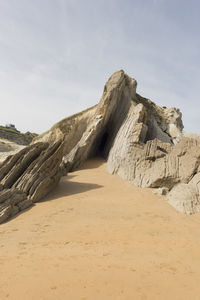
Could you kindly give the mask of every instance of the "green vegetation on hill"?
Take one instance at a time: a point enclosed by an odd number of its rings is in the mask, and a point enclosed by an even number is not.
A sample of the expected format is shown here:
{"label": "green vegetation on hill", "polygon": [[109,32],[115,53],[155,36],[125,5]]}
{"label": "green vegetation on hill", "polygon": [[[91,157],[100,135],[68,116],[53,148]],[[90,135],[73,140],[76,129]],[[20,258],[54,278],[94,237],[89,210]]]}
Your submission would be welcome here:
{"label": "green vegetation on hill", "polygon": [[30,134],[26,134],[22,133],[17,130],[12,128],[8,128],[3,126],[0,126],[0,139],[3,139],[11,141],[21,145],[28,145],[32,140],[34,136]]}
{"label": "green vegetation on hill", "polygon": [[10,132],[9,133],[11,132],[15,134],[21,134],[18,130],[11,128],[5,127],[0,125],[0,130],[2,130],[6,132]]}

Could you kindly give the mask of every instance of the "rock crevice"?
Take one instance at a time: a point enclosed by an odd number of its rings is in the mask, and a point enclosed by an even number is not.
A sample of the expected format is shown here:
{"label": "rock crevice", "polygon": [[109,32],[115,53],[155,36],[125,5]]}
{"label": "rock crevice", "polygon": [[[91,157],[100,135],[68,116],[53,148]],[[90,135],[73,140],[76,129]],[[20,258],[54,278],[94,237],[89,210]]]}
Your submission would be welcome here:
{"label": "rock crevice", "polygon": [[[200,210],[199,182],[200,166],[200,138],[193,138],[183,135],[182,113],[176,108],[160,107],[148,99],[143,97],[136,93],[137,84],[136,80],[128,76],[124,71],[120,70],[112,75],[105,85],[102,96],[98,105],[63,120],[56,124],[47,132],[37,138],[31,146],[25,148],[13,156],[6,159],[0,166],[0,223],[19,211],[26,208],[46,195],[55,185],[59,181],[62,169],[65,173],[75,170],[89,158],[94,156],[101,155],[106,159],[108,172],[117,174],[124,179],[139,187],[159,188],[158,193],[163,194],[168,193],[167,201],[178,210],[185,213],[194,213]],[[185,193],[182,198],[183,190]]]}

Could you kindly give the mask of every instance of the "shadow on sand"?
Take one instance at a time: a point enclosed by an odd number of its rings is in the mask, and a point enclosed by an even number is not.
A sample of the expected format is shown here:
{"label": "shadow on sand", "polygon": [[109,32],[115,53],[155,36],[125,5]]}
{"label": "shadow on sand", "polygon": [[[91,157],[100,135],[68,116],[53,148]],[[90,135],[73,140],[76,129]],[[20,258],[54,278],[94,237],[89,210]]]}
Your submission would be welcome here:
{"label": "shadow on sand", "polygon": [[[67,176],[62,177],[59,183],[46,197],[35,203],[31,206],[15,215],[4,222],[2,223],[6,223],[18,217],[22,214],[31,209],[32,209],[32,207],[38,203],[56,200],[61,197],[70,197],[71,195],[83,193],[92,190],[101,188],[104,186],[97,184],[78,182],[74,182],[70,180],[77,176],[72,171],[72,173],[68,173]],[[86,161],[82,168],[78,170],[85,169],[92,169],[97,168],[102,165],[106,161],[103,159],[99,158],[96,158]]]}
{"label": "shadow on sand", "polygon": [[[90,183],[77,182],[71,181],[74,177],[78,176],[75,173],[71,172],[67,174],[68,175],[62,177],[59,183],[55,189],[48,195],[43,199],[42,199],[38,202],[44,202],[48,201],[55,200],[60,197],[70,197],[70,195],[78,194],[86,192],[94,189],[98,189],[104,186],[102,186],[102,185]],[[78,170],[93,169],[100,167],[101,165],[105,163],[105,159],[104,159],[100,157],[96,157],[89,160],[84,163]]]}
{"label": "shadow on sand", "polygon": [[[57,200],[57,198],[64,197],[70,197],[70,195],[83,193],[90,190],[97,189],[103,187],[103,186],[96,184],[87,183],[77,182],[72,182],[68,181],[68,177],[70,176],[66,176],[64,177],[63,177],[57,187],[44,198],[39,201],[35,203],[31,206],[15,215],[4,222],[2,223],[6,223],[18,217],[22,214],[33,208],[37,203],[50,201]],[[74,177],[76,176],[71,176]]]}
{"label": "shadow on sand", "polygon": [[60,197],[70,197],[70,195],[78,194],[95,189],[97,189],[103,187],[102,185],[94,184],[90,183],[74,182],[70,182],[72,181],[68,180],[69,176],[64,176],[66,177],[63,177],[57,187],[48,195],[43,199],[38,202],[44,202],[48,201],[55,200]]}

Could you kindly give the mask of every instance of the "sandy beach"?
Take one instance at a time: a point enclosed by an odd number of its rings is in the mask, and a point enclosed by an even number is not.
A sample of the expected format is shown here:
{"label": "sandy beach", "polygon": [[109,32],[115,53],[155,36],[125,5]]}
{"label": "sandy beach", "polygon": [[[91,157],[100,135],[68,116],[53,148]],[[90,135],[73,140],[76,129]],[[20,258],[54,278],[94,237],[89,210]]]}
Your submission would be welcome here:
{"label": "sandy beach", "polygon": [[3,139],[0,139],[0,163],[2,163],[8,156],[13,155],[23,149],[25,146],[17,144],[11,141]]}
{"label": "sandy beach", "polygon": [[0,299],[30,300],[34,299],[49,300],[116,300],[121,299],[125,300],[164,299],[187,300],[191,299],[196,300],[200,298],[200,214],[188,216],[179,213],[169,206],[163,197],[154,195],[150,189],[143,189],[132,186],[115,175],[111,175],[106,172],[106,163],[100,159],[94,159],[89,161],[79,170],[63,178],[58,186],[46,199],[10,221],[0,225]]}

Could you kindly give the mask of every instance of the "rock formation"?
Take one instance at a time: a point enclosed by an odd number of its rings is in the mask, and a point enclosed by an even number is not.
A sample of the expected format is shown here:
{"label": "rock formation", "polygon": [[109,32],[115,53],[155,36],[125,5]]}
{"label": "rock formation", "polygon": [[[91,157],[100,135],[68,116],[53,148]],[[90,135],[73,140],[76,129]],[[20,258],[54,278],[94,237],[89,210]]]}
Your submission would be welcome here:
{"label": "rock formation", "polygon": [[200,139],[188,137],[182,133],[183,128],[181,112],[175,108],[160,107],[151,101],[136,93],[137,81],[131,78],[121,70],[113,74],[105,85],[102,97],[98,105],[63,120],[56,124],[47,132],[35,139],[32,146],[24,149],[19,153],[5,161],[0,170],[0,178],[3,189],[0,195],[0,200],[2,204],[0,220],[4,219],[36,201],[45,195],[48,190],[60,179],[60,168],[66,173],[74,170],[90,157],[99,155],[104,157],[107,161],[107,170],[112,174],[116,173],[124,179],[129,181],[133,184],[142,187],[158,188],[157,193],[168,194],[166,200],[178,210],[185,213],[194,213],[200,210],[200,198],[199,193],[200,183]]}
{"label": "rock formation", "polygon": [[[175,108],[163,108],[156,105],[148,99],[142,97],[136,93],[137,81],[125,74],[122,70],[113,74],[105,85],[102,97],[98,105],[91,108],[81,113],[65,119],[53,126],[51,130],[39,137],[35,141],[44,141],[51,142],[63,137],[65,138],[65,145],[63,163],[67,170],[72,170],[79,166],[89,157],[95,155],[100,154],[107,158],[109,154],[119,130],[123,124],[128,122],[132,123],[132,118],[134,118],[136,135],[135,140],[138,144],[145,143],[149,140],[157,138],[161,141],[166,143],[173,144],[178,142],[183,128],[180,111]],[[138,123],[136,119],[138,116]]]}
{"label": "rock formation", "polygon": [[[168,108],[156,106],[153,102],[140,96],[136,92],[136,88],[137,84],[135,80],[127,76],[123,71],[119,71],[110,78],[105,86],[103,95],[93,115],[90,119],[86,128],[77,144],[64,156],[63,161],[66,170],[73,170],[89,157],[93,155],[102,154],[107,160],[107,168],[110,173],[116,173],[124,179],[129,181],[133,184],[142,187],[162,188],[162,191],[166,191],[171,190],[167,199],[171,205],[177,208],[179,205],[179,211],[186,213],[192,213],[197,211],[197,207],[192,209],[184,209],[185,206],[177,203],[173,196],[173,187],[180,183],[188,184],[198,170],[200,161],[200,145],[196,139],[182,137],[182,133],[183,125],[181,119],[181,114],[179,110],[175,108]],[[192,198],[187,198],[189,202],[195,203]],[[192,206],[192,204],[186,206]]]}
{"label": "rock formation", "polygon": [[61,172],[60,165],[63,155],[63,149],[64,145],[62,141],[58,141],[52,145],[40,142],[25,148],[16,154],[7,158],[0,166],[0,223],[15,215],[19,212],[31,206],[35,202],[43,198],[58,182],[62,174]]}

